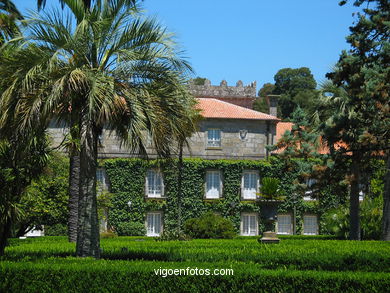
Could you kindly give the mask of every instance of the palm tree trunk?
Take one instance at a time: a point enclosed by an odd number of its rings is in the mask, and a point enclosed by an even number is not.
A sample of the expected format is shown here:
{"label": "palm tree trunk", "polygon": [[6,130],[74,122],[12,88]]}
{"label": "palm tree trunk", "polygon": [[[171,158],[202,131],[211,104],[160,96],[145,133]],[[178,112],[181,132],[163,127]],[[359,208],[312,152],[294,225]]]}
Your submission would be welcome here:
{"label": "palm tree trunk", "polygon": [[79,195],[80,173],[80,158],[78,150],[72,148],[70,155],[69,178],[69,193],[68,212],[69,210],[68,219],[68,238],[69,242],[76,242],[77,238],[78,216]]}
{"label": "palm tree trunk", "polygon": [[390,152],[388,152],[387,159],[387,171],[386,171],[384,180],[385,182],[383,198],[384,199],[383,214],[383,225],[382,229],[383,235],[383,240],[388,241],[390,241]]}
{"label": "palm tree trunk", "polygon": [[360,225],[360,218],[359,195],[359,183],[360,179],[359,160],[359,156],[352,156],[352,177],[351,181],[350,200],[350,234],[349,236],[350,240],[361,240]]}
{"label": "palm tree trunk", "polygon": [[4,226],[3,224],[1,228],[0,226],[0,256],[3,256],[5,251],[5,246],[6,248],[8,238],[11,236],[11,229],[12,225],[11,218],[7,217],[7,218],[5,221]]}
{"label": "palm tree trunk", "polygon": [[96,188],[97,147],[97,128],[95,124],[88,115],[88,107],[84,105],[81,111],[80,120],[80,145],[81,149],[80,154],[80,177],[79,200],[79,207],[78,230],[76,249],[76,255],[80,257],[89,257],[100,258],[100,245],[97,207]]}

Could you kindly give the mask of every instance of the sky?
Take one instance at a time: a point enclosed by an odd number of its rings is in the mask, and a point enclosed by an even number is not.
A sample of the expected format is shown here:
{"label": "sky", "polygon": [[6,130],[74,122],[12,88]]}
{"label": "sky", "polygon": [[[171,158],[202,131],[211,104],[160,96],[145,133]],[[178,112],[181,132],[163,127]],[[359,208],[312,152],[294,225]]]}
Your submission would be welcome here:
{"label": "sky", "polygon": [[[227,0],[144,0],[142,4],[145,15],[154,16],[171,32],[176,35],[176,40],[191,64],[195,72],[194,76],[206,77],[211,80],[212,84],[218,85],[222,80],[226,80],[229,85],[235,85],[238,80],[242,80],[245,85],[255,81],[259,90],[264,83],[274,82],[274,76],[278,70],[288,67],[292,68],[307,67],[311,70],[317,82],[320,83],[325,80],[325,75],[337,61],[342,50],[350,48],[345,39],[354,20],[352,14],[359,9],[350,4],[340,7],[337,0],[243,0],[239,1]],[[36,9],[36,0],[13,0],[22,13],[26,13],[30,9]],[[47,0],[47,8],[58,7],[58,0]]]}

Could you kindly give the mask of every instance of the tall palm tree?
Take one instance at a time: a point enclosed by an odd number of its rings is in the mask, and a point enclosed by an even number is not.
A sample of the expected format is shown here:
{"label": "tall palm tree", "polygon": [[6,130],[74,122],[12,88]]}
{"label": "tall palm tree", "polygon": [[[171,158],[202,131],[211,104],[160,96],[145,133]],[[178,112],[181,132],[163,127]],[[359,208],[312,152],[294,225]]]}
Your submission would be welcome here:
{"label": "tall palm tree", "polygon": [[[69,190],[68,213],[68,240],[71,242],[76,242],[77,238],[78,216],[79,191],[80,163],[79,142],[77,120],[77,115],[72,115],[73,119],[71,117],[70,126],[69,139],[66,144],[66,146],[69,152],[69,158],[70,162],[69,169]],[[91,7],[93,1],[89,0],[83,0],[84,8],[89,11]],[[44,8],[46,4],[46,0],[37,0],[37,5],[39,10]],[[126,2],[130,5],[134,5],[134,11],[137,7],[135,6],[136,0],[129,0]],[[67,2],[63,0],[58,0],[61,4],[63,9],[67,3]],[[100,1],[96,0],[95,3],[101,5]]]}
{"label": "tall palm tree", "polygon": [[76,250],[77,255],[99,257],[99,232],[96,203],[96,176],[98,135],[104,126],[112,130],[131,150],[145,153],[146,131],[150,132],[157,152],[161,155],[169,155],[174,141],[183,131],[182,125],[193,125],[189,120],[193,111],[194,99],[188,93],[184,84],[185,76],[191,69],[187,62],[179,56],[172,38],[155,20],[138,18],[134,13],[134,6],[123,0],[101,1],[88,11],[81,0],[65,0],[66,5],[70,8],[72,17],[64,18],[59,11],[51,15],[44,13],[28,20],[29,31],[23,42],[13,49],[14,54],[0,60],[1,67],[6,67],[11,76],[3,77],[12,80],[12,86],[8,87],[2,95],[1,114],[5,117],[11,113],[7,110],[13,103],[15,90],[21,93],[23,98],[18,100],[18,112],[24,119],[19,128],[26,127],[37,112],[61,121],[70,121],[72,115],[76,115],[80,141],[80,186],[78,232]]}
{"label": "tall palm tree", "polygon": [[0,45],[6,41],[7,40],[15,36],[19,31],[19,29],[16,23],[17,19],[21,20],[22,19],[22,15],[21,14],[11,0],[0,0]]}

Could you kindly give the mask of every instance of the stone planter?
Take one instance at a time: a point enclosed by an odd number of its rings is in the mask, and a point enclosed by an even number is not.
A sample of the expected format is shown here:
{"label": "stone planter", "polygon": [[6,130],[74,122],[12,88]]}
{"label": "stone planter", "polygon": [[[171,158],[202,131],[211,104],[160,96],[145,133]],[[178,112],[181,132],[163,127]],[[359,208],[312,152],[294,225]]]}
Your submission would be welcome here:
{"label": "stone planter", "polygon": [[280,240],[277,236],[276,232],[275,232],[268,231],[263,233],[263,237],[258,239],[260,243],[269,244],[277,244],[281,241]]}

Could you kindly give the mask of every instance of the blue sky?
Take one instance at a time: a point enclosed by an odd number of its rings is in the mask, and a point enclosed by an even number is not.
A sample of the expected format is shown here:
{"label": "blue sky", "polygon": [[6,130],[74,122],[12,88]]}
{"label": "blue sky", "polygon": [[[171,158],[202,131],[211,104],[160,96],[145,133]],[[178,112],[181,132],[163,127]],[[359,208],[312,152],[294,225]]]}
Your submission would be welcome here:
{"label": "blue sky", "polygon": [[[345,39],[349,32],[348,28],[353,22],[352,13],[358,10],[350,4],[342,7],[338,6],[338,0],[267,0],[244,0],[240,1],[224,0],[144,0],[143,5],[146,15],[156,16],[163,25],[167,26],[168,30],[175,33],[178,41],[195,70],[195,75],[209,78],[213,84],[219,84],[221,80],[226,79],[229,85],[235,85],[238,80],[242,80],[246,84],[256,80],[258,89],[266,82],[273,82],[273,77],[279,69],[287,67],[295,68],[304,66],[310,68],[317,82],[325,80],[325,75],[337,61],[342,49],[349,49]],[[36,8],[36,0],[14,0],[14,4],[25,14],[26,10]],[[58,6],[58,0],[47,0],[47,7]]]}

